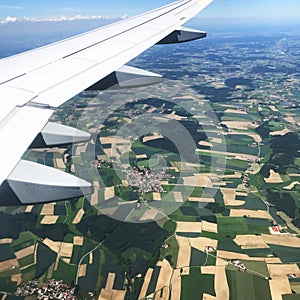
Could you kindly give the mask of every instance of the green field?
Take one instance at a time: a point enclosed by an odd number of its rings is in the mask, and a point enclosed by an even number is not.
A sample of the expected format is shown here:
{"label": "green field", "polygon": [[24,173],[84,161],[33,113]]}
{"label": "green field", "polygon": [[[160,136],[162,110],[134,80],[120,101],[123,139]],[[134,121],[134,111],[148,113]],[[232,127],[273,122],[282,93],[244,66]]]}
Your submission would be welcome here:
{"label": "green field", "polygon": [[196,267],[194,268],[190,268],[190,275],[188,276],[182,276],[181,279],[182,286],[181,293],[181,300],[202,300],[203,298],[203,293],[209,294],[215,296],[214,283],[214,275],[201,274],[200,269],[201,268]]}
{"label": "green field", "polygon": [[258,276],[247,273],[247,272],[243,273],[239,271],[226,269],[226,274],[230,292],[230,299],[233,300],[242,300],[240,299],[247,300],[272,300],[270,292],[269,284],[268,280]]}

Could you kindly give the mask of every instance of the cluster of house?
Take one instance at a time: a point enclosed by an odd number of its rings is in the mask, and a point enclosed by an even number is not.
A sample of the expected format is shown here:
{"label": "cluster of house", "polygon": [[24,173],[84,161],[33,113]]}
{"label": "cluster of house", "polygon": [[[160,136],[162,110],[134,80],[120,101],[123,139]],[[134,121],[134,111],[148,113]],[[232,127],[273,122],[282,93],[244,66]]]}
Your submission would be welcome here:
{"label": "cluster of house", "polygon": [[22,283],[19,285],[15,294],[17,296],[28,296],[35,295],[39,300],[44,299],[50,299],[73,300],[77,300],[78,298],[76,295],[75,288],[71,288],[67,285],[61,280],[51,279],[47,285],[40,286],[38,280],[34,280]]}

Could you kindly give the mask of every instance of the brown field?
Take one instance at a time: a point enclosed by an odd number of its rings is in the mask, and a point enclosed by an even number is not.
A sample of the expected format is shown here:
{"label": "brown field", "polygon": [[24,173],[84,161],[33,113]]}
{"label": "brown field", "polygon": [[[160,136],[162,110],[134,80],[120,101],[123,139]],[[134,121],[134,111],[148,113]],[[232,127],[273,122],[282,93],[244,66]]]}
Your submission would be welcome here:
{"label": "brown field", "polygon": [[170,284],[171,279],[173,270],[169,263],[165,258],[163,261],[159,261],[157,265],[157,266],[161,267],[157,283],[156,288],[155,290],[159,290],[163,288],[165,286],[169,286]]}
{"label": "brown field", "polygon": [[202,230],[205,231],[214,233],[218,233],[218,225],[215,223],[204,221],[202,221]]}
{"label": "brown field", "polygon": [[227,281],[227,279],[225,269],[227,265],[227,262],[219,258],[217,258],[216,263],[215,283],[215,285],[216,299],[229,300],[230,295],[229,288]]}
{"label": "brown field", "polygon": [[146,297],[147,296],[146,293],[148,289],[150,281],[152,277],[153,269],[151,268],[149,268],[146,274],[142,288],[140,292],[139,299],[142,299]]}
{"label": "brown field", "polygon": [[258,127],[260,125],[254,124],[252,122],[234,121],[224,121],[220,123],[224,125],[228,128],[231,129],[247,130],[250,129],[254,129]]}
{"label": "brown field", "polygon": [[233,241],[243,249],[254,249],[269,248],[269,247],[265,242],[261,236],[251,235],[237,235]]}
{"label": "brown field", "polygon": [[272,111],[277,112],[278,110],[274,105],[270,105],[269,107]]}
{"label": "brown field", "polygon": [[205,294],[204,292],[202,300],[216,300],[217,298],[208,294]]}
{"label": "brown field", "polygon": [[22,281],[22,275],[20,274],[15,274],[11,276],[11,281],[15,282],[19,285]]}
{"label": "brown field", "polygon": [[54,208],[55,204],[53,203],[47,203],[49,204],[44,204],[42,209],[40,215],[52,215],[50,216],[54,215]]}
{"label": "brown field", "polygon": [[100,137],[100,140],[102,144],[117,144],[115,143],[122,144],[128,144],[129,142],[129,141],[123,138],[117,137]]}
{"label": "brown field", "polygon": [[140,154],[135,156],[137,157],[135,158],[140,159],[147,159],[147,155],[145,154]]}
{"label": "brown field", "polygon": [[83,245],[84,237],[80,236],[74,236],[73,239],[73,245],[76,246],[81,246]]}
{"label": "brown field", "polygon": [[218,241],[216,240],[204,237],[197,237],[199,238],[194,238],[190,239],[190,243],[192,247],[204,252],[206,247],[206,246],[210,246],[216,249],[217,249]]}
{"label": "brown field", "polygon": [[16,252],[15,251],[15,255],[18,260],[34,253],[35,249],[35,245],[33,245]]}
{"label": "brown field", "polygon": [[182,193],[180,192],[172,192],[175,200],[175,202],[183,202],[183,200]]}
{"label": "brown field", "polygon": [[150,220],[154,220],[158,213],[158,212],[152,209],[147,209],[143,215],[140,219],[141,221]]}
{"label": "brown field", "polygon": [[80,154],[86,152],[87,144],[83,144],[85,145],[77,145],[75,154],[76,156],[80,156]]}
{"label": "brown field", "polygon": [[280,264],[283,262],[279,259],[281,258],[275,257],[269,257],[265,258],[266,263],[269,264],[273,264],[278,263],[276,264]]}
{"label": "brown field", "polygon": [[289,185],[283,188],[289,190],[293,189],[296,185],[300,185],[300,182],[298,181],[294,181],[296,182],[293,182]]}
{"label": "brown field", "polygon": [[284,120],[288,121],[287,122],[295,124],[296,122],[295,118],[290,116],[289,117],[285,117]]}
{"label": "brown field", "polygon": [[273,278],[280,277],[284,277],[289,274],[295,274],[298,278],[300,275],[300,271],[298,266],[296,265],[298,264],[268,264],[268,268],[270,276]]}
{"label": "brown field", "polygon": [[158,201],[162,200],[161,199],[161,197],[160,193],[156,192],[153,192],[152,194],[153,196],[153,200]]}
{"label": "brown field", "polygon": [[114,186],[110,187],[106,187],[104,190],[104,199],[107,200],[112,198],[116,195],[115,194]]}
{"label": "brown field", "polygon": [[233,113],[238,114],[247,115],[247,112],[246,111],[242,111],[238,109],[228,109],[223,112],[225,113]]}
{"label": "brown field", "polygon": [[40,224],[44,224],[48,225],[52,224],[56,224],[57,220],[58,220],[59,216],[57,216],[45,215],[41,221]]}
{"label": "brown field", "polygon": [[211,147],[212,149],[213,145],[213,144],[209,142],[205,141],[203,141],[203,140],[199,142],[199,145],[202,146]]}
{"label": "brown field", "polygon": [[0,263],[0,272],[4,271],[5,270],[11,269],[18,266],[18,260],[16,259],[10,259],[12,260],[8,260],[1,262]]}
{"label": "brown field", "polygon": [[124,300],[126,292],[126,291],[117,290],[113,290],[109,291],[104,289],[102,289],[100,294],[98,300]]}
{"label": "brown field", "polygon": [[98,203],[98,198],[99,194],[98,196],[99,190],[97,189],[95,189],[94,192],[91,197],[91,204],[93,205],[97,205]]}
{"label": "brown field", "polygon": [[60,158],[56,158],[55,160],[56,168],[64,170],[66,166],[65,165],[64,161]]}
{"label": "brown field", "polygon": [[287,294],[291,294],[292,292],[290,286],[289,281],[287,277],[281,277],[283,278],[278,278],[270,280],[269,283],[271,292],[272,300],[282,300],[282,296],[281,295]]}
{"label": "brown field", "polygon": [[26,213],[30,213],[32,211],[33,207],[33,205],[28,205],[25,210]]}
{"label": "brown field", "polygon": [[179,236],[176,236],[176,239],[179,246],[179,250],[177,264],[177,268],[183,268],[183,272],[180,274],[185,275],[189,275],[189,267],[187,267],[190,263],[191,251],[191,247],[188,238]]}
{"label": "brown field", "polygon": [[291,247],[300,248],[300,238],[299,238],[296,236],[286,234],[278,235],[274,235],[262,234],[262,237],[264,241],[268,244],[280,245],[281,246]]}
{"label": "brown field", "polygon": [[245,216],[253,218],[271,219],[272,219],[271,215],[266,211],[260,210],[255,210],[237,209],[231,209],[230,212],[230,217],[241,217]]}
{"label": "brown field", "polygon": [[175,111],[174,111],[170,114],[165,115],[165,117],[173,120],[184,120],[187,118],[182,116],[177,115]]}
{"label": "brown field", "polygon": [[171,299],[169,300],[180,300],[181,290],[181,280],[180,271],[179,269],[175,269],[173,274],[171,282],[172,289],[171,292]]}
{"label": "brown field", "polygon": [[217,267],[215,266],[201,266],[201,273],[204,274],[209,274],[214,275],[216,272]]}
{"label": "brown field", "polygon": [[43,243],[47,246],[52,250],[57,253],[59,252],[60,246],[60,242],[55,242],[49,239],[50,238],[45,238],[43,241]]}
{"label": "brown field", "polygon": [[85,213],[84,209],[80,209],[77,213],[74,219],[73,220],[72,224],[79,224],[81,220]]}
{"label": "brown field", "polygon": [[73,248],[73,244],[71,243],[66,243],[62,242],[60,246],[60,255],[64,257],[72,257]]}
{"label": "brown field", "polygon": [[220,250],[217,251],[217,256],[221,258],[228,259],[234,259],[247,260],[260,261],[264,261],[265,259],[266,258],[254,257],[249,257],[248,255],[239,253],[232,252]]}
{"label": "brown field", "polygon": [[0,239],[0,244],[10,244],[13,240],[14,239],[8,238],[3,238],[5,239]]}
{"label": "brown field", "polygon": [[215,201],[215,199],[214,198],[210,198],[194,197],[188,197],[188,201],[193,202],[209,203],[214,203]]}
{"label": "brown field", "polygon": [[154,140],[159,139],[161,139],[165,137],[162,135],[158,135],[160,134],[156,133],[152,136],[147,136],[143,137],[143,143]]}
{"label": "brown field", "polygon": [[283,181],[280,176],[280,174],[276,172],[272,169],[270,171],[270,175],[269,177],[264,179],[266,183],[279,183],[283,182]]}
{"label": "brown field", "polygon": [[85,264],[81,264],[83,265],[80,265],[78,273],[78,277],[85,277],[86,275],[87,265]]}
{"label": "brown field", "polygon": [[223,195],[224,203],[227,206],[240,206],[244,204],[246,202],[241,200],[236,200],[236,189],[226,188],[221,188],[220,190]]}
{"label": "brown field", "polygon": [[105,289],[108,290],[112,290],[113,288],[114,283],[116,275],[115,273],[109,273],[107,279]]}
{"label": "brown field", "polygon": [[197,233],[201,233],[202,229],[202,223],[200,222],[181,222],[177,221],[176,224],[177,222],[176,232],[184,232]]}
{"label": "brown field", "polygon": [[208,187],[212,187],[212,183],[208,175],[209,174],[196,174],[193,176],[183,177],[184,185],[187,186]]}
{"label": "brown field", "polygon": [[279,131],[270,132],[270,134],[271,136],[280,135],[282,136],[290,132],[291,131],[287,128],[284,129]]}

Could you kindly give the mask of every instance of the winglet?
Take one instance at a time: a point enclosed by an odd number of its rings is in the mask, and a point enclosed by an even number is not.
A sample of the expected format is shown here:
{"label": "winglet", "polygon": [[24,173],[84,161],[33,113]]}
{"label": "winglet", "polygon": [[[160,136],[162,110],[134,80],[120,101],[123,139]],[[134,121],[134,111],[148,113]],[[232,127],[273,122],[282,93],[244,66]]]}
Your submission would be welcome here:
{"label": "winglet", "polygon": [[41,203],[54,202],[89,195],[93,193],[93,188],[92,184],[84,180],[69,174],[47,166],[42,165],[29,161],[21,160],[7,179],[0,185],[0,206],[9,206],[35,204]]}

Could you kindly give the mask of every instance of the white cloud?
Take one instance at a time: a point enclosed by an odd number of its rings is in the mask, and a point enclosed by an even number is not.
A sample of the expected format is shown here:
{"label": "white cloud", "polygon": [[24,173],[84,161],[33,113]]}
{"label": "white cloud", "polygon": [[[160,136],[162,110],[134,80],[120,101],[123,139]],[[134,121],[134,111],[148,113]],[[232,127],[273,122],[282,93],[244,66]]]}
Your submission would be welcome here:
{"label": "white cloud", "polygon": [[101,16],[101,15],[90,16],[86,16],[78,15],[73,17],[63,16],[54,17],[38,18],[34,18],[26,17],[18,19],[19,18],[7,16],[5,20],[1,21],[0,20],[0,24],[3,24],[15,22],[61,22],[66,21],[85,20],[96,20],[105,19],[109,19],[111,18]]}
{"label": "white cloud", "polygon": [[19,20],[15,17],[7,16],[5,20],[1,21],[0,23],[4,24],[5,23],[11,23],[16,22]]}

